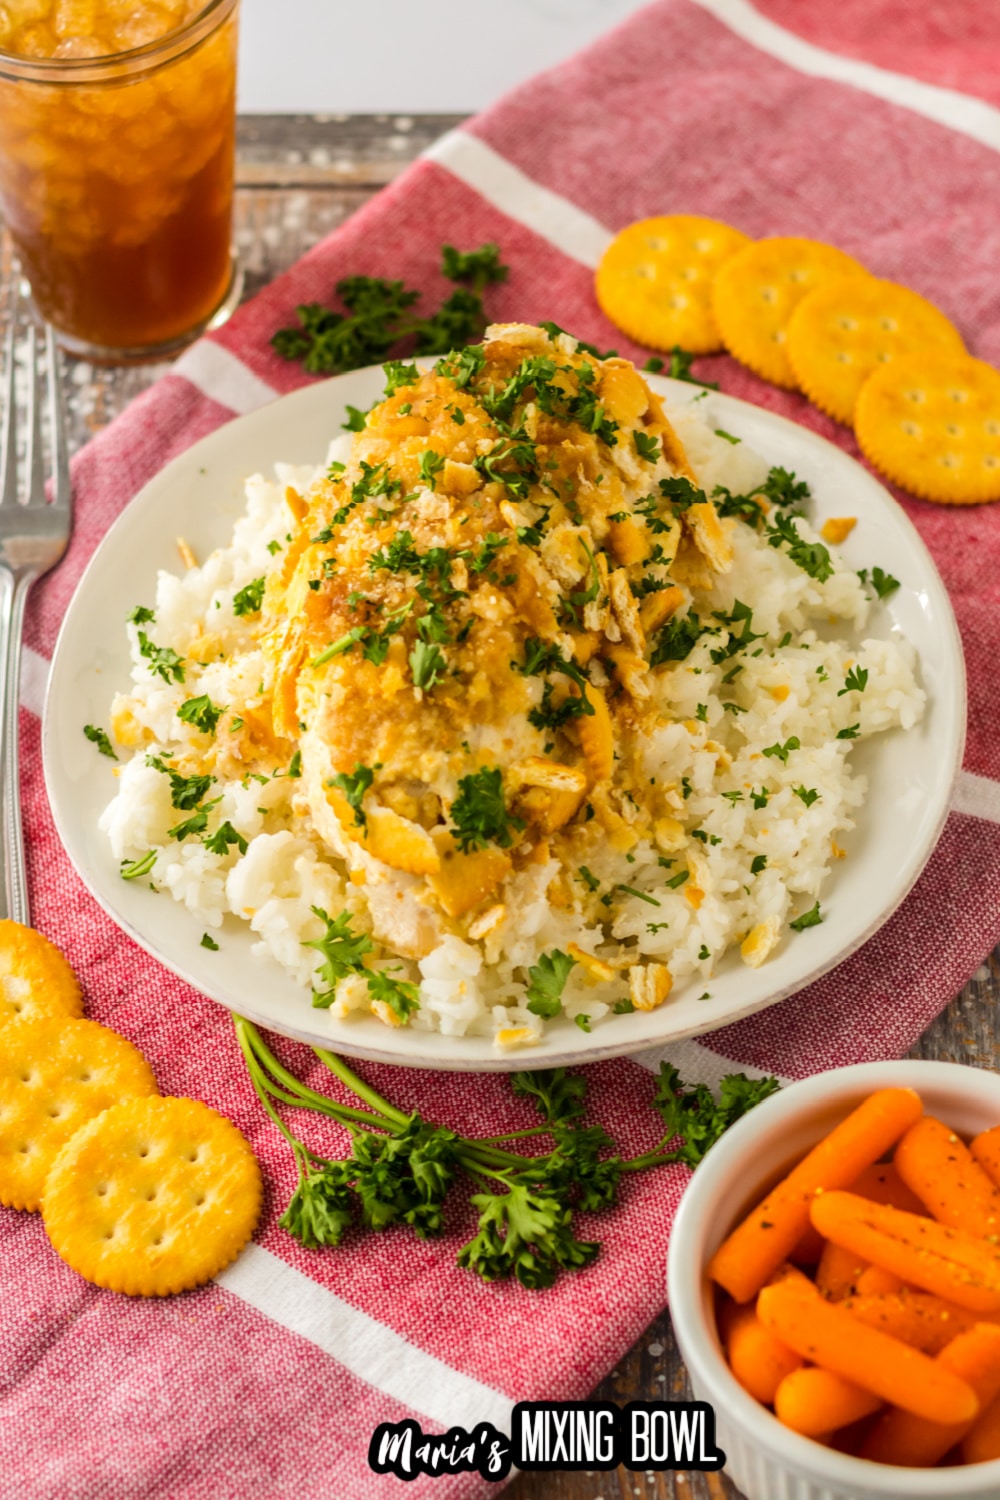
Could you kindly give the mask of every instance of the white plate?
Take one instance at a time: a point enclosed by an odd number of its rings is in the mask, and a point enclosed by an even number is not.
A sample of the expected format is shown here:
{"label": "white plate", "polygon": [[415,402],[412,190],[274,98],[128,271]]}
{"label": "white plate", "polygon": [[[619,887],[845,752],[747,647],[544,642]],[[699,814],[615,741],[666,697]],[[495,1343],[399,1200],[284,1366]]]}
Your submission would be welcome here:
{"label": "white plate", "polygon": [[[321,463],[349,403],[365,409],[381,395],[383,372],[371,368],[309,386],[219,429],[174,460],[138,494],[98,548],[67,611],[52,663],[44,722],[44,771],[57,828],[78,874],[109,915],[144,948],[198,990],[273,1030],[362,1057],[403,1064],[459,1070],[505,1070],[595,1060],[707,1031],[766,1007],[818,978],[858,947],[886,921],[920,875],[940,832],[961,758],[965,729],[965,676],[960,640],[946,592],[927,551],[902,510],[874,478],[837,448],[780,416],[715,393],[704,401],[711,423],[744,439],[772,463],[791,468],[812,486],[816,517],[855,515],[859,521],[842,549],[852,567],[880,565],[901,580],[902,587],[873,612],[872,633],[898,632],[914,643],[929,704],[921,725],[868,742],[855,752],[872,783],[860,824],[823,892],[824,923],[785,941],[775,958],[753,971],[732,954],[719,964],[706,1001],[700,977],[680,985],[668,1004],[653,1012],[610,1017],[588,1035],[565,1019],[551,1023],[540,1046],[501,1057],[487,1037],[448,1038],[415,1029],[389,1030],[372,1017],[342,1022],[311,1006],[310,998],[273,962],[252,956],[253,934],[235,918],[226,918],[218,954],[199,947],[204,924],[165,894],[122,880],[97,820],[114,791],[108,761],[88,748],[81,732],[85,723],[106,724],[112,693],[130,680],[124,617],[133,604],[153,598],[157,569],[177,569],[176,537],[184,534],[200,557],[228,542],[233,523],[244,507],[243,480],[254,471],[270,472],[274,462]],[[650,382],[673,401],[690,401],[698,394],[691,385],[655,378]]]}

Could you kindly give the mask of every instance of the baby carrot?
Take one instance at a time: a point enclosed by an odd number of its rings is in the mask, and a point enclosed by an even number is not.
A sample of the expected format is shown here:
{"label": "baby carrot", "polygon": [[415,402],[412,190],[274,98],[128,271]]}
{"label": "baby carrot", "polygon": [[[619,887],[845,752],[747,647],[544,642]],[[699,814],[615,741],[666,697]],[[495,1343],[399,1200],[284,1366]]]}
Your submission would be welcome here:
{"label": "baby carrot", "polygon": [[899,1292],[873,1295],[858,1295],[840,1304],[849,1312],[867,1325],[878,1329],[934,1357],[959,1334],[967,1331],[976,1323],[976,1315],[968,1312],[930,1294],[911,1290],[904,1290]]}
{"label": "baby carrot", "polygon": [[[921,1418],[896,1406],[876,1423],[862,1447],[861,1456],[882,1463],[915,1467],[934,1467],[950,1449],[970,1432],[976,1418],[944,1422]],[[951,1372],[972,1389],[981,1408],[986,1408],[1000,1392],[1000,1328],[990,1324],[977,1324],[947,1345],[934,1362],[936,1367]]]}
{"label": "baby carrot", "polygon": [[980,1463],[1000,1458],[1000,1395],[983,1410],[961,1443],[961,1454],[965,1463]]}
{"label": "baby carrot", "polygon": [[949,1369],[901,1341],[864,1324],[840,1306],[832,1304],[788,1281],[762,1289],[757,1301],[757,1313],[765,1327],[805,1359],[928,1421],[971,1422],[980,1408],[974,1392],[965,1381]]}
{"label": "baby carrot", "polygon": [[863,1169],[881,1157],[919,1117],[922,1107],[918,1095],[910,1089],[882,1089],[868,1097],[808,1153],[727,1238],[709,1264],[709,1274],[739,1302],[749,1301],[763,1287],[774,1268],[788,1257],[809,1224],[809,1207],[817,1194],[849,1185]]}
{"label": "baby carrot", "polygon": [[871,1262],[901,1277],[905,1282],[952,1301],[974,1312],[993,1312],[1000,1309],[1000,1247],[965,1231],[942,1225],[933,1220],[874,1203],[845,1192],[832,1192],[814,1200],[811,1212],[814,1225],[829,1239]]}
{"label": "baby carrot", "polygon": [[848,1296],[856,1289],[857,1282],[867,1264],[851,1251],[827,1240],[816,1271],[815,1282],[817,1288],[832,1301],[839,1301]]}
{"label": "baby carrot", "polygon": [[877,1411],[881,1404],[880,1398],[838,1375],[817,1367],[799,1368],[787,1375],[778,1387],[774,1399],[775,1414],[784,1425],[806,1436],[823,1437]]}
{"label": "baby carrot", "polygon": [[985,1237],[997,1234],[1000,1229],[1000,1192],[957,1134],[939,1120],[925,1115],[910,1128],[896,1147],[894,1163],[901,1178],[931,1214],[941,1223]]}
{"label": "baby carrot", "polygon": [[776,1390],[787,1375],[802,1365],[801,1357],[781,1342],[760,1323],[752,1304],[740,1304],[729,1326],[726,1346],[730,1368],[741,1385],[760,1402],[768,1406],[773,1402]]}
{"label": "baby carrot", "polygon": [[863,1271],[855,1283],[855,1290],[858,1295],[874,1295],[897,1292],[905,1285],[898,1276],[877,1266],[869,1265]]}
{"label": "baby carrot", "polygon": [[879,1162],[865,1169],[846,1190],[875,1202],[889,1205],[905,1211],[921,1214],[926,1212],[922,1202],[903,1181],[893,1163]]}
{"label": "baby carrot", "polygon": [[1000,1186],[1000,1125],[977,1135],[971,1143],[970,1150],[975,1160],[995,1185]]}

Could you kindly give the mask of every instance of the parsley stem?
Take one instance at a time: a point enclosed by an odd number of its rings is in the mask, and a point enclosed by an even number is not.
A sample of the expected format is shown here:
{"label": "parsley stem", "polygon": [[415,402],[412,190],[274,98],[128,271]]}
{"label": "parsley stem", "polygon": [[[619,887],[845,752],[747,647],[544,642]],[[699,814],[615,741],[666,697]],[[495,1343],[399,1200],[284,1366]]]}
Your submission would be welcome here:
{"label": "parsley stem", "polygon": [[552,1135],[551,1125],[542,1125],[535,1127],[506,1133],[506,1134],[483,1138],[476,1138],[474,1144],[478,1147],[498,1144],[509,1141],[541,1135]]}
{"label": "parsley stem", "polygon": [[641,1171],[653,1166],[675,1163],[679,1160],[679,1152],[662,1152],[656,1149],[637,1157],[622,1161],[622,1171]]}
{"label": "parsley stem", "polygon": [[385,1100],[372,1088],[364,1083],[343,1061],[339,1056],[325,1049],[314,1048],[315,1055],[336,1077],[361,1099],[386,1118],[398,1126],[406,1126],[410,1117]]}
{"label": "parsley stem", "polygon": [[264,1110],[291,1146],[301,1170],[303,1152],[307,1150],[282,1121],[271,1101],[268,1091],[265,1086],[262,1070],[254,1051],[248,1028],[256,1030],[241,1017],[234,1015],[234,1022],[238,1042],[242,1052],[256,1093]]}
{"label": "parsley stem", "polygon": [[350,1121],[373,1126],[384,1131],[389,1129],[391,1122],[382,1117],[333,1100],[304,1084],[286,1069],[268,1048],[256,1027],[240,1018],[240,1024],[245,1027],[249,1045],[253,1048],[257,1062],[273,1074],[275,1079],[297,1097],[283,1100],[299,1107],[311,1107],[346,1124]]}

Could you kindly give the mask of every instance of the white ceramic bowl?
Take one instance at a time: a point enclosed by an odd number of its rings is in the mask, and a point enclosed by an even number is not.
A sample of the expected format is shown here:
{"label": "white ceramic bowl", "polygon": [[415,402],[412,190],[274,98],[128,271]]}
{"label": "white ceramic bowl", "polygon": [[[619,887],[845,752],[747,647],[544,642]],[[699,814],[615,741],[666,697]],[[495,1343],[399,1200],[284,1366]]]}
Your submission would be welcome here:
{"label": "white ceramic bowl", "polygon": [[698,1168],[684,1196],[672,1232],[668,1261],[669,1304],[679,1347],[690,1374],[695,1397],[709,1402],[715,1409],[717,1445],[727,1454],[726,1471],[750,1500],[986,1500],[1000,1497],[1000,1460],[964,1467],[924,1470],[884,1466],[838,1453],[786,1428],[738,1384],[724,1360],[714,1318],[712,1289],[705,1271],[710,1258],[736,1222],[759,1201],[768,1187],[867,1095],[881,1087],[911,1087],[919,1092],[927,1110],[967,1137],[1000,1123],[1000,1074],[944,1062],[900,1061],[865,1064],[831,1071],[789,1086],[760,1105],[726,1134]]}

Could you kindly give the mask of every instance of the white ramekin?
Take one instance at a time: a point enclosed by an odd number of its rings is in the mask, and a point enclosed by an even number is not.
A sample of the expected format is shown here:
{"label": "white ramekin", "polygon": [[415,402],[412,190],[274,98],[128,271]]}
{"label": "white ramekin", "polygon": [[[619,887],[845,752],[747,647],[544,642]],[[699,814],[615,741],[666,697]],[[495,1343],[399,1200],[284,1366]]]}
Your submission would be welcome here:
{"label": "white ramekin", "polygon": [[787,1087],[754,1109],[715,1145],[698,1168],[683,1197],[672,1232],[668,1260],[669,1305],[680,1351],[689,1370],[695,1397],[709,1402],[715,1409],[717,1445],[727,1454],[726,1471],[750,1500],[986,1500],[1000,1497],[1000,1460],[965,1467],[925,1470],[885,1466],[840,1454],[786,1428],[738,1384],[724,1360],[714,1318],[712,1289],[705,1272],[707,1263],[730,1229],[762,1196],[768,1187],[865,1096],[882,1087],[912,1087],[920,1093],[925,1109],[967,1137],[1000,1123],[1000,1074],[936,1061],[900,1061],[857,1065],[818,1075]]}

